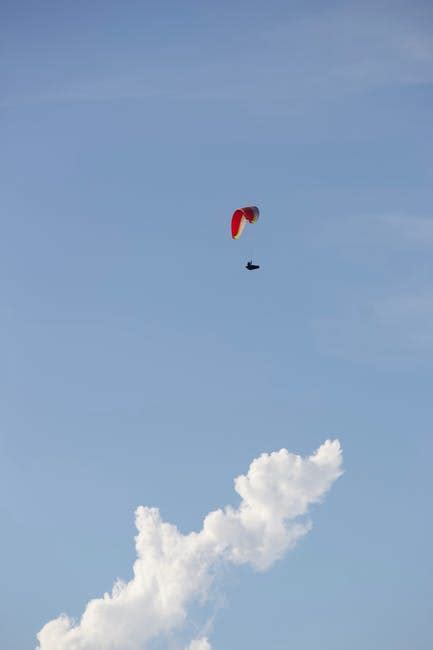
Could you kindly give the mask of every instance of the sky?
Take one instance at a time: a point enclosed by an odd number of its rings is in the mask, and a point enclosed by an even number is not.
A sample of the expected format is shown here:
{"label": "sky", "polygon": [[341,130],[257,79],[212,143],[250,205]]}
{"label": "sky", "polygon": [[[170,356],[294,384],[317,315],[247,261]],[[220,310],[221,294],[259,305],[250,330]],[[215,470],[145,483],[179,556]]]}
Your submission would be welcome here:
{"label": "sky", "polygon": [[[433,646],[432,529],[431,515],[433,410],[431,396],[433,352],[433,5],[428,2],[183,1],[2,1],[0,8],[1,57],[0,62],[0,501],[1,533],[0,648],[24,650],[38,646],[37,633],[63,613],[78,622],[88,603],[110,592],[118,579],[128,582],[148,551],[146,531],[170,530],[179,548],[211,539],[205,566],[214,583],[197,583],[194,597],[208,593],[204,603],[183,593],[187,615],[170,633],[131,645],[131,650],[285,649],[308,650],[427,650]],[[274,494],[300,487],[270,470],[259,483],[266,496],[251,500],[256,468],[280,461],[304,469],[339,440],[344,469],[333,456],[330,473],[301,485],[298,509],[274,508]],[[277,552],[261,564],[257,559],[263,540],[250,532],[257,511],[276,526]],[[230,214],[242,205],[259,205],[262,216],[236,243],[230,236]],[[305,523],[302,535],[290,537],[291,515]],[[260,271],[248,273],[243,267],[249,258],[260,264]],[[195,559],[185,570],[185,585],[196,568]],[[226,531],[229,518],[240,536]]]}

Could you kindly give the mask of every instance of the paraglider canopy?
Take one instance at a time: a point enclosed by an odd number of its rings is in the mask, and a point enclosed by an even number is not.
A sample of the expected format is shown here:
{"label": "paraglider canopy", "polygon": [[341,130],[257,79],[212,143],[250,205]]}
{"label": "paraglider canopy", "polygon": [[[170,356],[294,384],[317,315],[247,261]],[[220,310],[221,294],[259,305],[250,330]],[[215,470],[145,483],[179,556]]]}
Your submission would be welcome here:
{"label": "paraglider canopy", "polygon": [[242,208],[238,209],[233,213],[231,223],[231,231],[233,239],[238,239],[242,233],[247,222],[254,223],[258,220],[259,216],[259,211],[258,207],[254,206],[249,206]]}

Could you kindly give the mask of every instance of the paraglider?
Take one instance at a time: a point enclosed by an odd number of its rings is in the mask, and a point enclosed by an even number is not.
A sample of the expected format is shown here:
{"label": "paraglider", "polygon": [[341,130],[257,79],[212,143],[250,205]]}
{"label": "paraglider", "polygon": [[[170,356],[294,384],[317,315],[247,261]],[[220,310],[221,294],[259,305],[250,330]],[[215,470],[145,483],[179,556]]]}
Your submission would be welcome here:
{"label": "paraglider", "polygon": [[[235,210],[232,216],[231,225],[231,233],[233,239],[239,239],[247,223],[253,224],[256,223],[259,217],[259,208],[255,206],[248,206]],[[248,270],[255,270],[260,268],[260,266],[255,264],[250,260],[245,267]]]}
{"label": "paraglider", "polygon": [[256,223],[259,217],[259,209],[255,206],[249,206],[235,210],[232,216],[231,225],[232,239],[238,239],[241,235],[247,222],[252,224]]}

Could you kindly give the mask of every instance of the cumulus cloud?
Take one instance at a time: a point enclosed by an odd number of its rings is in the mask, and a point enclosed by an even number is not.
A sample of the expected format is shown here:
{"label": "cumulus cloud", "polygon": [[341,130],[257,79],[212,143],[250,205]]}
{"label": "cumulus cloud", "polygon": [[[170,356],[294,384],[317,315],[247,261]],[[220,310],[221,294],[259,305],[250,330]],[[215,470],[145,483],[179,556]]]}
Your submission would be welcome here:
{"label": "cumulus cloud", "polygon": [[193,640],[189,645],[187,650],[212,650],[212,649],[211,645],[206,637],[201,638]]}
{"label": "cumulus cloud", "polygon": [[[140,506],[136,511],[136,525],[138,533],[135,539],[137,556],[133,569],[133,578],[128,582],[116,581],[111,594],[89,601],[80,621],[76,622],[64,614],[47,623],[38,634],[39,650],[145,650],[153,639],[167,636],[187,622],[187,607],[194,601],[205,601],[216,572],[222,563],[248,564],[258,570],[266,570],[311,529],[311,522],[305,517],[311,504],[319,502],[333,483],[342,474],[340,442],[327,440],[312,456],[303,458],[284,449],[268,454],[263,454],[251,463],[248,473],[235,478],[235,489],[241,498],[238,508],[228,506],[210,513],[206,516],[201,530],[184,535],[175,526],[162,520],[158,509]],[[200,637],[191,641],[186,650],[212,650],[207,637]]]}

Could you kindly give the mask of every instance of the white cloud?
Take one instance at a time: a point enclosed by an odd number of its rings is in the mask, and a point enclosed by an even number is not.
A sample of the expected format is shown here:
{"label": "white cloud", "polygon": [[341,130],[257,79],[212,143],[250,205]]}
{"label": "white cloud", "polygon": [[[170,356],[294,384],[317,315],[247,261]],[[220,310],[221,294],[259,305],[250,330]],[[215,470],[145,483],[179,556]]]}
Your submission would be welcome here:
{"label": "white cloud", "polygon": [[[117,54],[109,67],[94,62],[87,70],[71,71],[60,77],[52,70],[46,70],[35,90],[24,72],[18,87],[16,82],[3,92],[1,106],[28,105],[77,102],[109,102],[116,100],[180,97],[196,100],[214,98],[229,100],[236,96],[238,102],[247,101],[251,111],[250,91],[252,87],[261,89],[259,95],[267,97],[268,101],[256,101],[254,109],[268,113],[279,100],[283,102],[285,115],[294,105],[301,111],[316,97],[323,103],[324,99],[337,98],[367,88],[395,84],[432,83],[433,48],[430,31],[431,17],[413,9],[392,10],[372,4],[352,2],[344,8],[323,5],[317,12],[311,10],[296,12],[289,8],[276,18],[264,7],[248,25],[248,34],[258,45],[256,50],[238,48],[236,20],[227,21],[224,9],[212,15],[212,24],[205,23],[194,39],[175,40],[171,37],[156,47],[144,39],[137,48],[132,46]],[[220,45],[216,56],[215,43],[206,38],[209,27],[220,34]],[[58,56],[66,57],[61,47]]]}
{"label": "white cloud", "polygon": [[[137,535],[135,539],[137,556],[133,569],[133,578],[127,583],[117,581],[111,593],[89,602],[80,621],[76,623],[64,614],[46,624],[38,634],[39,650],[144,650],[151,639],[167,635],[186,622],[188,603],[206,598],[216,568],[224,561],[236,564],[249,564],[259,570],[267,569],[311,529],[311,522],[299,518],[306,514],[311,504],[318,502],[341,474],[341,451],[339,442],[327,440],[313,455],[306,458],[290,453],[285,449],[269,454],[263,454],[251,463],[248,473],[235,479],[235,489],[242,499],[238,508],[227,507],[210,513],[205,518],[202,530],[184,535],[173,525],[162,521],[158,509],[140,506],[136,512]],[[192,641],[188,650],[210,650],[210,644],[205,636]]]}
{"label": "white cloud", "polygon": [[197,639],[192,641],[189,646],[187,650],[212,650],[212,649],[211,645],[206,637],[202,637],[204,638]]}
{"label": "white cloud", "polygon": [[[353,3],[344,8],[328,7],[315,16],[303,14],[262,31],[264,44],[273,52],[277,49],[283,54],[289,45],[293,54],[287,65],[301,66],[309,80],[319,85],[332,83],[335,91],[339,94],[348,89],[355,90],[376,85],[432,83],[433,48],[429,28],[429,16],[424,19],[414,11],[393,11],[391,21],[389,10],[365,3]],[[303,51],[308,55],[301,63],[297,55]]]}

